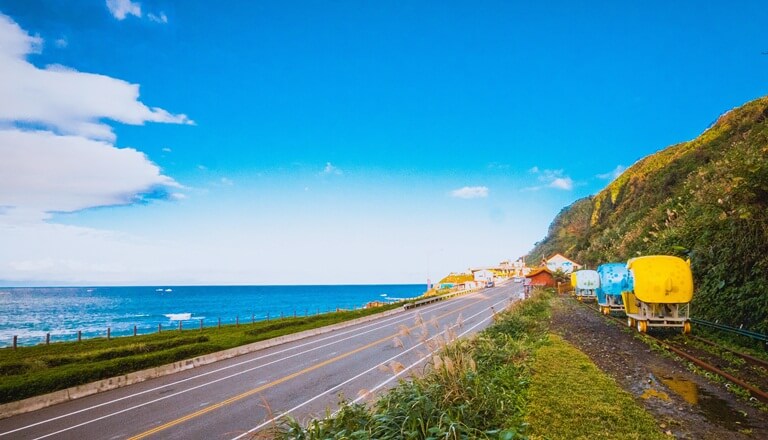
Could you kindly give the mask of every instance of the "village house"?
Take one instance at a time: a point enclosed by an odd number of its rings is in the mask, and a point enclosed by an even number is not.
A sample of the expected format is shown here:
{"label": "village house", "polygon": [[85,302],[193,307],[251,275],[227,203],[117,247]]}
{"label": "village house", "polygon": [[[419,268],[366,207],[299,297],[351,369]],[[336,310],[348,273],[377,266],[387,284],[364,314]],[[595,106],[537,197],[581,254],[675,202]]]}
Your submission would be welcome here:
{"label": "village house", "polygon": [[582,268],[582,265],[577,263],[558,253],[545,260],[545,265],[551,272],[555,272],[559,270],[565,273],[571,273]]}
{"label": "village house", "polygon": [[529,296],[534,287],[555,287],[557,283],[551,271],[545,266],[543,266],[532,270],[525,276],[524,287],[524,294],[526,298]]}
{"label": "village house", "polygon": [[536,269],[533,269],[526,277],[526,286],[537,287],[555,287],[557,283],[553,275],[552,271],[550,271],[548,267],[540,267]]}

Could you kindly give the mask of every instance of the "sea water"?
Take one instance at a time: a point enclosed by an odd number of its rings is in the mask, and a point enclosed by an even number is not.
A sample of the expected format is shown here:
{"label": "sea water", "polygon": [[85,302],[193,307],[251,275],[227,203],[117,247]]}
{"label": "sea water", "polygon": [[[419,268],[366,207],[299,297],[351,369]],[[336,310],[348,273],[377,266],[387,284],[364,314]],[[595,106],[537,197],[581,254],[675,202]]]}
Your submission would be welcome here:
{"label": "sea water", "polygon": [[372,301],[386,301],[419,296],[426,290],[426,285],[343,285],[339,286],[169,286],[116,287],[0,288],[0,347],[11,346],[14,335],[18,336],[18,345],[31,345],[45,342],[46,333],[50,333],[52,341],[75,340],[80,330],[83,338],[105,336],[109,327],[113,336],[132,335],[136,325],[139,334],[157,331],[158,325],[167,330],[178,328],[180,321],[185,328],[198,328],[202,319],[204,326],[233,323],[238,319],[242,323],[284,316],[302,316],[342,309],[359,308]]}

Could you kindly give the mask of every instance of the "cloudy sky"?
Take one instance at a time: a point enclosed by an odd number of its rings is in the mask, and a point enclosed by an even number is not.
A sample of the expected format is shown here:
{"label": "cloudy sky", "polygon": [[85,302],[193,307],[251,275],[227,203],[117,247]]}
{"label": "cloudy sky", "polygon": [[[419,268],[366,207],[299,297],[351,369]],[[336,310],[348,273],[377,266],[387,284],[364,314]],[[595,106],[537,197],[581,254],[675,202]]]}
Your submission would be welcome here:
{"label": "cloudy sky", "polygon": [[0,285],[422,283],[450,272],[520,257],[545,235],[549,222],[562,207],[601,188],[638,159],[671,144],[694,138],[723,112],[768,92],[768,10],[763,1],[742,1],[738,7],[713,1],[573,2],[330,2],[324,1],[232,2],[214,7],[210,1],[131,0],[0,0]]}

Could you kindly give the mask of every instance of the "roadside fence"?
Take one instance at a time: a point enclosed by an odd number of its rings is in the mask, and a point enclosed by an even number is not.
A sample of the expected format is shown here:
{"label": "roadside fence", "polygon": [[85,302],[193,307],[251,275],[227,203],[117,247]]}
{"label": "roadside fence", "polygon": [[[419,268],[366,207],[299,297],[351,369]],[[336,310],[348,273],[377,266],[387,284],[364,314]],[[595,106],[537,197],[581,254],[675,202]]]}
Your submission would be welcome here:
{"label": "roadside fence", "polygon": [[140,325],[114,327],[109,324],[104,331],[93,331],[73,330],[67,333],[61,333],[57,335],[56,341],[53,340],[51,332],[48,332],[35,343],[34,338],[26,337],[22,343],[18,335],[13,335],[11,344],[4,347],[16,350],[19,346],[48,345],[54,342],[80,342],[85,339],[105,338],[109,340],[119,337],[139,336],[166,332],[171,331],[179,332],[196,330],[201,331],[208,328],[220,328],[224,326],[237,326],[259,322],[291,318],[307,317],[352,310],[359,310],[365,308],[365,304],[361,306],[354,305],[350,308],[344,308],[337,305],[335,309],[327,308],[323,312],[320,307],[311,308],[305,307],[303,312],[299,309],[294,308],[292,314],[282,311],[273,314],[269,312],[259,316],[255,313],[245,316],[236,315],[234,318],[224,319],[220,317],[209,319],[204,318],[176,319],[170,319],[166,322],[157,322],[156,332],[153,323]]}

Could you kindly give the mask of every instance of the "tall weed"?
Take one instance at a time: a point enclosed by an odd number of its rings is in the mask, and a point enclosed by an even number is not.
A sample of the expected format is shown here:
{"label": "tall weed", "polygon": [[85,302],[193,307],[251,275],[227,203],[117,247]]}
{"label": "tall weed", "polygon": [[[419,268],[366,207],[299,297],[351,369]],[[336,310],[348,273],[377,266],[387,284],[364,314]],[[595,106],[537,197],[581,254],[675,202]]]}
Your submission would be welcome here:
{"label": "tall weed", "polygon": [[283,439],[452,439],[506,439],[525,438],[526,425],[524,421],[527,388],[530,381],[529,354],[545,341],[548,327],[550,293],[539,291],[530,299],[498,314],[498,319],[493,325],[470,340],[456,340],[455,331],[445,332],[443,337],[429,340],[429,349],[433,352],[425,375],[401,382],[394,388],[382,395],[369,407],[357,404],[351,405],[341,402],[341,408],[335,416],[327,414],[324,418],[311,420],[305,425],[290,417],[283,420],[274,430],[273,436]]}

